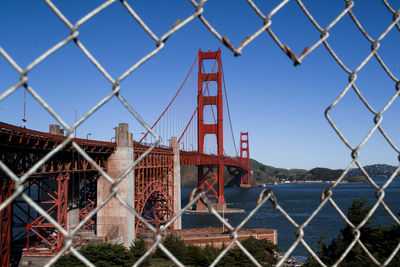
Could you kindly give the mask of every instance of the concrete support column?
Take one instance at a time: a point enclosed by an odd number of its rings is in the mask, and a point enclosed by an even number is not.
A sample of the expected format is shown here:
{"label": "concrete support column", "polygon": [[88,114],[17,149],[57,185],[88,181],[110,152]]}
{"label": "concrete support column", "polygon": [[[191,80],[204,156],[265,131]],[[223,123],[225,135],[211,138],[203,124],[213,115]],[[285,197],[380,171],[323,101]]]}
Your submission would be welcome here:
{"label": "concrete support column", "polygon": [[79,213],[79,208],[77,207],[75,207],[67,211],[67,231],[70,232],[74,229],[75,229],[78,224],[79,224],[80,220]]}
{"label": "concrete support column", "polygon": [[64,129],[62,129],[61,130],[60,125],[54,124],[50,124],[49,127],[49,133],[52,134],[59,135],[63,136],[64,134]]}
{"label": "concrete support column", "polygon": [[[135,237],[135,226],[134,217],[132,213],[116,199],[112,198],[97,214],[97,235],[107,238],[110,241],[116,243],[123,243],[127,248],[131,244]],[[107,162],[108,174],[116,181],[133,163],[134,156],[133,151],[133,140],[132,133],[128,132],[128,123],[120,123],[118,127],[114,128],[115,130],[116,149],[113,154],[109,157]],[[134,207],[134,171],[132,170],[118,186],[118,195],[122,197],[129,204]],[[97,187],[97,205],[101,204],[107,197],[110,193],[111,185],[104,177],[99,177]]]}
{"label": "concrete support column", "polygon": [[75,173],[71,173],[70,178],[68,182],[68,193],[67,214],[67,231],[69,232],[75,228],[79,224],[80,220],[79,212],[80,196],[80,185],[79,176],[75,175]]}
{"label": "concrete support column", "polygon": [[[180,154],[179,145],[177,142],[177,138],[173,136],[170,140],[170,147],[172,148],[174,155],[174,174],[173,180],[174,186],[173,190],[174,208],[174,215],[178,213],[181,209],[181,185],[180,164]],[[182,221],[180,216],[175,222],[174,220],[173,225],[172,225],[174,229],[182,229]]]}

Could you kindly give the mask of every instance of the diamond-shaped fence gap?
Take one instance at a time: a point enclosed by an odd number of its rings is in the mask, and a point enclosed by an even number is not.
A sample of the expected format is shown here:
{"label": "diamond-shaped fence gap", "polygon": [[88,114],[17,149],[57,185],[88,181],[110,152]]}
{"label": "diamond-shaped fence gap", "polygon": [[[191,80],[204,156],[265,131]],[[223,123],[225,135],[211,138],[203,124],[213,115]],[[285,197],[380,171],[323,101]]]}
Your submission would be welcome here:
{"label": "diamond-shaped fence gap", "polygon": [[[320,206],[321,190],[329,186],[325,183],[309,184],[303,184],[294,185],[288,184],[277,186],[272,188],[277,198],[279,204],[292,219],[299,225],[300,225],[307,221],[312,214],[310,210],[314,211]],[[295,234],[296,229],[289,221],[280,219],[280,212],[276,217],[278,218],[269,218],[270,214],[267,212],[262,212],[266,218],[257,218],[267,225],[263,227],[278,229],[278,244],[281,249],[286,250],[293,244],[297,237]],[[317,215],[325,213],[324,217],[314,218],[311,221],[304,229],[305,236],[304,239],[310,248],[315,248],[320,236],[321,223],[325,220],[330,211],[326,211],[326,205]],[[306,249],[303,244],[300,243],[293,252],[292,256],[306,255],[307,253]],[[310,232],[313,238],[308,238]],[[312,185],[312,191],[308,190]],[[310,227],[311,223],[314,225]],[[286,192],[292,192],[289,194]],[[269,224],[273,225],[270,227]]]}
{"label": "diamond-shaped fence gap", "polygon": [[[155,42],[149,36],[125,10],[123,6],[118,4],[112,4],[104,10],[93,17],[78,29],[80,33],[78,38],[86,48],[109,73],[115,79],[121,75],[144,56],[151,52],[155,46]],[[101,28],[101,34],[98,33]],[[97,45],[102,42],[101,46]]]}
{"label": "diamond-shaped fence gap", "polygon": [[[222,211],[218,211],[220,218],[210,213],[206,214],[193,214],[189,213],[184,215],[183,220],[183,228],[200,228],[217,227],[220,229],[210,229],[210,231],[218,231],[222,230],[224,235],[226,234],[223,244],[228,247],[227,254],[234,253],[242,253],[238,249],[236,244],[232,244],[233,236],[227,235],[228,228],[223,223],[224,220],[232,226],[237,228],[245,218],[250,215],[251,211],[259,208],[257,202],[253,197],[259,193],[252,194],[246,194],[237,190],[234,191],[227,191],[226,194],[229,198],[235,198],[237,194],[239,194],[247,199],[244,200],[246,211],[245,213],[225,213]],[[237,237],[238,235],[238,241],[246,248],[246,244],[241,242],[245,239],[247,233],[240,230],[246,227],[241,226],[238,230]],[[227,208],[243,208],[243,202],[231,202],[227,201]],[[185,188],[183,192],[182,204],[186,204],[188,200],[187,196],[189,192],[189,188]],[[220,260],[220,264],[229,264],[224,260],[225,252],[221,252],[222,256]],[[270,233],[269,240],[271,243],[277,237],[272,233]],[[246,263],[249,259],[244,255],[240,260]],[[191,221],[185,221],[185,217],[190,220]],[[230,250],[236,248],[235,252]],[[218,247],[218,243],[214,244]],[[260,191],[259,189],[254,191]],[[214,223],[216,220],[216,226]],[[260,228],[266,228],[261,226]],[[260,256],[259,254],[256,258]],[[196,216],[189,216],[194,215]]]}
{"label": "diamond-shaped fence gap", "polygon": [[[380,203],[372,215],[364,225],[360,229],[360,239],[346,257],[345,261],[354,261],[354,256],[361,252],[361,255],[357,257],[366,257],[362,260],[368,262],[373,260],[369,254],[370,252],[376,261],[383,262],[388,259],[389,255],[393,253],[398,245],[397,241],[391,237],[389,228],[393,227],[398,227],[398,215],[394,215],[392,210],[386,210],[383,205],[388,203]],[[347,211],[340,207],[340,202],[347,202],[351,199],[346,199],[345,195],[349,193],[340,192],[333,198],[335,202],[344,214],[356,226],[362,221],[363,221],[367,213],[378,200],[374,197],[360,197],[363,195],[369,195],[371,190],[365,184],[361,184],[357,193],[360,198],[352,199],[353,201]],[[343,242],[349,244],[354,238],[355,234],[350,226],[346,224],[346,227],[341,230],[337,240],[337,254],[342,254],[345,248],[339,249],[343,246]],[[379,186],[383,185],[385,179],[376,178],[375,180]],[[372,238],[375,243],[366,245]],[[398,186],[396,185],[392,187],[396,191],[398,191]],[[379,259],[375,257],[379,255]]]}
{"label": "diamond-shaped fence gap", "polygon": [[[2,100],[0,105],[6,107],[5,112],[2,112],[2,116],[1,121],[7,123],[18,126],[23,127],[24,125],[22,119],[24,119],[24,106],[25,106],[25,120],[26,118],[25,126],[28,128],[33,129],[44,132],[49,132],[49,124],[60,124],[60,122],[53,117],[42,105],[38,100],[31,95],[25,88],[22,87],[15,92],[15,93],[8,96],[3,100]],[[48,103],[49,106],[58,113],[60,111],[61,118],[63,117],[62,110],[60,110],[59,110],[57,106],[53,107],[51,103]],[[49,91],[43,94],[44,100],[47,101],[47,97],[51,95],[46,93]],[[24,90],[26,90],[26,95],[25,102],[24,100]],[[20,103],[20,105],[15,105],[15,103]]]}
{"label": "diamond-shaped fence gap", "polygon": [[[19,3],[15,2],[6,3],[2,2],[0,5],[0,30],[2,33],[0,37],[0,44],[5,50],[14,60],[23,69],[35,59],[42,54],[48,49],[58,43],[69,35],[69,31],[65,27],[60,20],[54,17],[53,13],[43,1],[38,3],[27,2],[23,9]],[[30,23],[19,24],[18,21],[22,18]],[[50,22],[53,27],[47,27]],[[40,13],[39,17],[36,15]]]}
{"label": "diamond-shaped fence gap", "polygon": [[[360,2],[355,2],[355,4],[351,10],[368,35],[375,40],[380,36],[393,21],[392,16],[388,16],[386,7],[379,1],[374,2],[374,1],[364,1]],[[371,12],[372,9],[375,12]]]}
{"label": "diamond-shaped fence gap", "polygon": [[[358,224],[363,220],[366,213],[361,217],[359,217],[359,210],[353,210],[357,213],[352,213],[351,217],[348,217],[350,214],[350,205],[355,207],[362,205],[367,211],[376,201],[375,197],[373,197],[375,190],[369,183],[365,183],[359,184],[358,190],[355,194],[353,190],[350,195],[348,189],[352,186],[345,183],[340,183],[333,191],[332,199],[337,207],[330,203],[323,208],[317,215],[313,221],[309,224],[309,228],[325,226],[321,234],[318,249],[314,249],[322,258],[322,260],[326,260],[326,256],[331,252],[331,256],[338,257],[334,260],[339,260],[339,256],[343,254],[355,237],[350,226],[347,225],[345,220],[340,216],[339,212],[342,212],[344,216],[347,216],[352,222]],[[356,245],[346,257],[349,260],[354,259],[354,251],[360,251],[365,257],[367,262],[371,261],[366,252],[356,242]],[[368,230],[371,226],[371,219],[369,219],[368,223],[361,228],[361,243],[363,239],[368,241],[370,230]],[[321,255],[320,244],[324,244],[325,248],[323,251],[323,256]],[[308,227],[305,230],[305,237],[310,238],[311,234],[307,231]],[[370,247],[366,247],[370,254],[372,252]],[[330,265],[334,263],[329,260],[326,264]],[[336,256],[332,255],[333,249],[336,251]],[[310,242],[315,242],[317,237],[315,237]],[[385,219],[389,219],[387,213]],[[324,222],[318,221],[324,218]],[[335,241],[336,246],[332,245]],[[390,254],[391,250],[387,253]]]}
{"label": "diamond-shaped fence gap", "polygon": [[[293,1],[290,1],[279,10],[276,14],[272,16],[271,21],[272,23],[270,27],[273,33],[279,40],[283,46],[287,46],[289,50],[286,54],[290,52],[294,53],[295,57],[299,57],[307,47],[309,47],[318,41],[320,37],[320,33],[301,10],[297,3]],[[272,41],[272,40],[269,34],[265,32],[264,37]],[[263,10],[265,16],[269,14]],[[288,17],[292,18],[289,20],[286,18]]]}
{"label": "diamond-shaped fence gap", "polygon": [[[376,58],[372,58],[357,74],[356,86],[360,93],[364,99],[371,107],[376,113],[382,110],[396,93],[395,86],[396,84],[385,71],[379,63]],[[384,118],[385,117],[386,110],[383,114]],[[391,110],[391,107],[387,108]]]}
{"label": "diamond-shaped fence gap", "polygon": [[[247,36],[251,36],[263,26],[263,20],[255,14],[253,10],[246,1],[236,1],[227,3],[220,1],[210,1],[203,4],[204,11],[202,15],[213,28],[218,32],[221,37],[225,36],[236,49],[244,41]],[[221,16],[225,16],[223,20],[220,19]],[[246,20],[246,24],[242,22]]]}
{"label": "diamond-shaped fence gap", "polygon": [[[13,240],[14,248],[20,250],[26,248],[27,242],[27,233],[26,226],[33,218],[37,218],[38,214],[36,210],[32,208],[23,200],[21,196],[19,196],[13,201],[12,207],[14,214],[12,220],[12,222],[15,228],[12,233],[11,239]],[[38,199],[40,194],[37,186],[31,188],[26,186],[24,189],[24,193],[31,196],[32,199]],[[32,183],[31,181],[27,183]]]}
{"label": "diamond-shaped fence gap", "polygon": [[[28,255],[44,250],[53,255],[63,246],[64,235],[57,227],[67,228],[66,208],[67,200],[67,191],[69,175],[60,174],[46,175],[36,174],[29,177],[25,183],[26,186],[23,192],[24,196],[20,195],[13,201],[13,215],[12,220],[14,227],[11,237],[13,256],[18,258],[21,254]],[[43,215],[34,207],[30,204],[26,202],[27,197],[37,205],[59,225],[54,224]]]}
{"label": "diamond-shaped fence gap", "polygon": [[[168,140],[173,136],[179,138],[184,131],[185,127],[189,122],[197,106],[197,81],[198,71],[197,62],[192,54],[200,48],[196,47],[191,49],[186,60],[177,59],[174,51],[170,51],[165,50],[144,64],[120,83],[121,89],[120,93],[134,108],[151,127],[165,110],[166,111],[154,128],[158,134],[161,134],[163,144],[168,146]],[[139,141],[147,131],[140,124],[136,124],[133,128],[134,136],[135,140]],[[149,143],[155,140],[148,134],[143,141]],[[192,126],[197,119],[193,119],[191,124]],[[170,106],[166,109],[172,99],[174,99]],[[179,94],[174,98],[179,89]],[[153,105],[148,105],[150,100]]]}
{"label": "diamond-shaped fence gap", "polygon": [[[345,95],[332,110],[329,111],[329,115],[331,119],[340,132],[341,132],[350,144],[351,146],[355,147],[359,145],[364,139],[374,126],[375,124],[373,120],[374,116],[367,108],[359,98],[357,94],[350,88]],[[350,150],[349,152],[349,160],[350,158]],[[358,88],[361,90],[363,88]]]}
{"label": "diamond-shaped fence gap", "polygon": [[[284,251],[288,250],[289,248],[297,238],[295,234],[296,228],[288,221],[284,215],[275,209],[272,203],[268,200],[249,220],[242,228],[244,229],[249,228],[263,228],[276,229],[278,233],[277,237],[278,237],[277,243],[279,248]],[[224,214],[225,219],[234,227],[235,227],[241,223],[257,205],[257,197],[255,198],[260,193],[262,189],[255,188],[253,194],[248,194],[244,191],[226,191],[226,198],[229,199],[228,196],[233,193],[232,199],[241,199],[240,203],[231,202],[227,201],[227,205],[231,208],[237,208],[244,209],[246,213],[240,214]],[[278,195],[287,196],[287,194],[283,193],[286,189],[281,186],[270,186],[274,193],[278,194],[277,198],[278,202],[283,208],[285,211],[292,203],[291,201],[297,197],[291,197],[280,199]],[[291,255],[303,255],[302,251],[296,249]],[[298,224],[299,221],[289,213],[289,214]],[[318,193],[314,196],[318,197]],[[236,196],[240,194],[240,198]],[[192,220],[196,220],[195,218],[191,218]]]}
{"label": "diamond-shaped fence gap", "polygon": [[[121,123],[128,123],[129,127],[129,131],[133,133],[134,140],[137,140],[139,137],[137,133],[145,131],[145,129],[126,109],[116,97],[112,97],[109,101],[105,103],[102,107],[97,110],[89,117],[77,128],[77,137],[83,139],[88,139],[106,142],[115,142],[115,132],[114,128],[118,126],[120,122]],[[73,111],[67,110],[66,113],[70,118],[74,115]],[[97,121],[100,119],[102,123],[98,125]],[[118,116],[114,116],[114,112],[118,112]],[[80,113],[78,119],[84,114]],[[110,111],[111,109],[113,112],[112,114]]]}
{"label": "diamond-shaped fence gap", "polygon": [[[101,100],[109,94],[112,90],[112,86],[96,68],[91,63],[81,51],[74,46],[71,42],[64,47],[62,53],[55,53],[43,62],[41,66],[32,71],[32,77],[29,81],[30,85],[35,88],[38,94],[43,95],[45,101],[50,105],[61,98],[64,100],[62,105],[54,106],[54,110],[71,126]],[[30,109],[26,112],[36,119],[35,123],[40,123],[45,121],[39,120],[40,116],[33,116],[34,110]],[[36,126],[30,128],[38,129]],[[43,129],[41,125],[39,129]],[[48,128],[47,125],[44,129]]]}
{"label": "diamond-shaped fence gap", "polygon": [[[189,213],[184,213],[182,218],[182,222],[183,228],[191,228],[214,227],[223,227],[221,222],[213,215],[208,213],[201,214]],[[249,211],[255,207],[257,199],[253,195],[243,194],[239,192],[226,191],[225,194],[227,200],[226,201],[227,208],[239,209],[243,209]],[[233,226],[238,225],[245,217],[245,213],[224,213],[220,212],[221,216],[227,219],[228,222]],[[189,196],[193,188],[187,186],[182,188],[182,200],[181,198],[182,207],[189,202]],[[236,194],[240,194],[243,198],[244,196],[243,202],[231,202],[230,199],[236,198]],[[198,178],[191,175],[185,175],[185,182],[187,183],[189,179]],[[181,166],[183,167],[192,169],[191,173],[192,172],[196,172],[193,167],[189,167]]]}
{"label": "diamond-shaped fence gap", "polygon": [[[329,37],[327,41],[333,51],[336,55],[350,71],[355,70],[361,63],[371,52],[371,43],[365,38],[349,16],[345,16],[341,18],[334,27],[329,30]],[[350,44],[348,40],[353,40]]]}
{"label": "diamond-shaped fence gap", "polygon": [[[395,197],[399,192],[399,180],[400,176],[397,176],[393,182],[385,189],[385,197],[383,200],[386,205],[390,211],[387,211],[384,205],[380,204],[375,212],[371,221],[373,225],[381,225],[390,226],[393,224],[397,225],[400,218],[399,216],[400,210],[390,207],[395,207],[400,201]],[[384,182],[388,179],[383,177],[378,177],[374,179],[379,186],[382,186]],[[395,217],[393,219],[392,215]],[[376,201],[376,199],[373,200]]]}
{"label": "diamond-shaped fence gap", "polygon": [[[2,79],[0,81],[0,95],[13,86],[20,82],[20,76],[17,70],[13,68],[7,60],[0,54],[0,67],[2,75]],[[17,89],[17,91],[19,90],[21,89]],[[10,55],[9,55],[9,56],[13,57]],[[1,42],[0,45],[1,47]]]}
{"label": "diamond-shaped fence gap", "polygon": [[[382,134],[377,130],[359,151],[360,157],[358,162],[363,166],[373,164],[387,164],[396,166],[399,164],[398,157],[398,152],[394,150],[392,146],[388,142]],[[385,126],[381,126],[390,139],[393,131],[389,131],[385,130]],[[394,170],[390,169],[392,173],[385,172],[388,178],[392,174]],[[373,173],[368,173],[371,178],[376,178]],[[367,179],[363,177],[362,181],[367,181]],[[355,169],[358,166],[354,165]],[[386,118],[384,115],[384,121]],[[358,171],[357,174],[361,174]],[[354,175],[351,172],[350,175]],[[363,174],[360,175],[364,176]],[[396,136],[393,137],[396,138]]]}
{"label": "diamond-shaped fence gap", "polygon": [[385,37],[380,42],[381,47],[379,48],[378,53],[379,56],[394,77],[391,79],[399,80],[400,78],[400,54],[391,52],[397,47],[396,44],[400,43],[400,32],[396,32],[396,30],[392,29]]}
{"label": "diamond-shaped fence gap", "polygon": [[[313,1],[305,0],[298,1],[296,2],[301,2],[312,16],[322,29],[324,29],[345,10],[346,4],[343,2],[327,1],[329,2]],[[306,16],[304,13],[300,12],[300,14]],[[324,9],[323,13],[319,12]]]}
{"label": "diamond-shaped fence gap", "polygon": [[[10,124],[23,127],[24,111],[24,92],[25,88],[21,87],[21,88],[17,89],[14,93],[8,96],[0,102],[0,112],[2,115],[0,121]],[[30,108],[31,109],[33,103],[32,96],[26,92],[26,108],[29,113]],[[28,112],[25,117],[27,120],[32,118]],[[6,89],[3,86],[2,89]]]}
{"label": "diamond-shaped fence gap", "polygon": [[[310,248],[318,255],[320,248],[320,242],[321,242],[327,245],[330,244],[333,239],[337,238],[338,232],[346,226],[345,222],[342,218],[328,202],[316,215],[304,229],[304,239],[307,243]],[[303,246],[300,247],[304,250],[304,254],[309,254],[304,248]],[[328,187],[328,184],[325,186]]]}
{"label": "diamond-shaped fence gap", "polygon": [[[88,14],[101,5],[107,1],[105,0],[99,0],[89,1],[82,3],[78,0],[74,0],[65,2],[61,0],[51,0],[51,1],[64,16],[68,19],[70,23],[74,24],[82,18]],[[117,4],[118,6],[118,3],[114,3],[114,5]],[[52,10],[49,8],[48,6],[49,10]]]}
{"label": "diamond-shaped fence gap", "polygon": [[[352,184],[340,183],[333,191],[332,199],[337,207],[342,212],[347,215],[350,207],[354,204],[361,202],[365,202],[365,209],[370,210],[377,201],[376,194],[377,189],[369,182],[362,182],[366,180],[358,177],[354,176],[353,180],[349,179],[351,181],[358,181],[358,190],[349,196],[350,186],[351,188]],[[383,181],[376,180],[378,178],[373,178],[375,183],[379,184],[381,186],[383,185]],[[390,218],[390,214],[387,212],[383,215],[386,216],[386,220],[394,221]],[[354,223],[359,224],[364,217]],[[354,170],[349,172],[351,174],[358,170]],[[376,213],[376,209],[372,215],[375,216]],[[366,167],[367,170],[371,168]],[[373,173],[371,170],[370,172],[372,175]],[[370,222],[370,219],[367,221]]]}
{"label": "diamond-shaped fence gap", "polygon": [[[128,0],[124,2],[126,2],[135,12],[140,18],[155,35],[159,38],[169,31],[172,27],[176,25],[179,21],[184,20],[188,17],[192,15],[195,11],[192,4],[188,1],[177,3],[179,2],[167,2],[159,0],[154,0],[142,2]],[[155,16],[159,19],[154,20]],[[175,38],[173,35],[171,38]],[[132,19],[134,18],[130,15]]]}
{"label": "diamond-shaped fence gap", "polygon": [[[396,99],[389,109],[384,113],[383,118],[384,118],[381,123],[381,128],[383,131],[384,136],[388,138],[387,142],[391,142],[388,144],[392,145],[394,150],[398,152],[399,152],[400,146],[400,137],[395,133],[400,129],[399,125],[395,122],[397,119],[397,115],[400,111],[400,99]],[[396,160],[397,156],[392,159]],[[398,161],[395,162],[398,163]]]}

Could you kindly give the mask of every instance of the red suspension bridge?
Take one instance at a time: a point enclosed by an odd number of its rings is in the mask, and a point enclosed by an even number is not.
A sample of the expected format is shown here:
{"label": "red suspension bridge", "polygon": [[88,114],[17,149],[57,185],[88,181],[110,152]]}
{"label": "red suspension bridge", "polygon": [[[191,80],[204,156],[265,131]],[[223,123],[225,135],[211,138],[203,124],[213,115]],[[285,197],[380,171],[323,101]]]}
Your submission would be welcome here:
{"label": "red suspension bridge", "polygon": [[[180,166],[197,166],[198,185],[214,203],[218,210],[225,209],[224,186],[224,167],[228,166],[236,169],[240,175],[240,184],[244,187],[250,186],[248,133],[240,133],[240,156],[236,148],[225,85],[220,50],[213,52],[199,52],[182,84],[170,102],[151,128],[160,136],[161,144],[151,151],[134,169],[134,173],[121,182],[119,194],[135,207],[137,212],[155,227],[159,227],[169,221],[180,209]],[[23,255],[54,255],[64,246],[64,237],[60,231],[27,203],[21,193],[30,198],[38,204],[66,230],[71,231],[92,211],[106,199],[110,193],[111,185],[87,159],[78,153],[71,141],[34,171],[16,189],[16,184],[4,168],[0,168],[0,199],[1,241],[0,254],[3,266],[9,266],[11,248]],[[46,155],[63,142],[66,138],[57,125],[51,125],[49,134],[3,123],[0,123],[0,159],[7,169],[20,178]],[[116,129],[115,142],[106,142],[74,138],[73,142],[80,146],[109,176],[116,180],[127,170],[129,163],[139,158],[149,147],[154,140],[147,132],[140,140],[134,142],[126,124],[120,124]],[[113,198],[83,225],[73,241],[78,245],[91,239],[114,240],[129,244],[136,232],[146,229],[144,224],[134,218]],[[171,227],[180,229],[180,223],[178,219]],[[227,150],[232,149],[234,155],[228,156]],[[197,208],[200,212],[204,208],[198,203]],[[224,132],[229,134],[232,138],[224,138]],[[232,144],[224,146],[227,140],[232,140]],[[224,124],[224,117],[228,117],[228,124]],[[8,200],[13,196],[13,201]]]}

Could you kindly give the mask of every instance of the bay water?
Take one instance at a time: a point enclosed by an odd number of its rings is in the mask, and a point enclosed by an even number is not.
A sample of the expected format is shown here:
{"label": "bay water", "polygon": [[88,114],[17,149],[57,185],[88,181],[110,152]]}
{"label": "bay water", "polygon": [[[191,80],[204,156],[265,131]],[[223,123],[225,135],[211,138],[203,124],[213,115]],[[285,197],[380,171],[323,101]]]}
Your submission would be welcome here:
{"label": "bay water", "polygon": [[[327,183],[302,183],[294,184],[267,185],[274,193],[279,204],[299,226],[303,224],[321,203],[321,193],[332,185]],[[326,244],[330,243],[346,225],[344,220],[329,202],[328,202],[304,229],[304,238],[308,245],[317,252],[318,246],[318,241],[323,237]],[[244,228],[268,228],[277,229],[278,235],[278,247],[284,251],[288,250],[296,239],[296,228],[278,211],[274,207],[268,200],[244,226]],[[224,216],[232,226],[236,226],[256,207],[259,194],[264,188],[257,187],[255,188],[225,188],[225,198],[228,208],[244,209],[245,213],[224,214]],[[347,215],[348,209],[355,199],[366,199],[369,206],[373,205],[377,200],[375,195],[376,189],[369,183],[344,183],[338,185],[333,191],[333,199],[343,213]],[[182,218],[182,228],[222,227],[221,223],[215,216],[208,214],[197,214],[185,213]],[[400,179],[395,179],[385,190],[384,201],[396,216],[400,211]],[[395,221],[380,204],[371,221],[375,225],[392,225]],[[304,259],[307,254],[305,247],[300,243],[291,255]],[[188,203],[190,193],[193,188],[182,188],[182,207]],[[378,185],[384,184],[387,179],[374,179]]]}

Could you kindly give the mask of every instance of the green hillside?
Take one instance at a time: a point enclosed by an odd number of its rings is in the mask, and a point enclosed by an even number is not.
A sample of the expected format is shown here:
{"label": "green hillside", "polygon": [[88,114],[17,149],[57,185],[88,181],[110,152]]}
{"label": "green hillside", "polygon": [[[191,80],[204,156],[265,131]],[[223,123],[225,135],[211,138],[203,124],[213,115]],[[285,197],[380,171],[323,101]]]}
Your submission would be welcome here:
{"label": "green hillside", "polygon": [[[326,168],[314,168],[310,170],[300,169],[292,169],[276,168],[271,166],[265,165],[253,159],[250,159],[250,166],[253,172],[253,176],[258,183],[264,184],[278,182],[291,181],[289,182],[298,181],[330,181],[335,180],[340,177],[343,171],[342,169],[333,170]],[[345,181],[354,182],[360,182],[366,180],[361,175],[354,173],[354,175],[349,175],[345,177]]]}
{"label": "green hillside", "polygon": [[[290,169],[278,168],[262,164],[254,159],[250,159],[250,166],[252,173],[250,181],[252,186],[257,186],[257,184],[268,184],[299,181],[330,181],[337,180],[344,171],[341,169],[331,169],[318,167],[310,170],[302,169]],[[380,178],[389,177],[395,170],[397,167],[383,164],[366,165],[364,168],[371,177],[376,178]],[[193,187],[197,186],[197,167],[193,166],[181,166],[182,187]],[[233,167],[224,167],[224,181],[226,187],[236,187],[240,185],[240,173]],[[366,179],[358,168],[353,168],[348,173],[344,180],[348,182],[366,182]]]}

